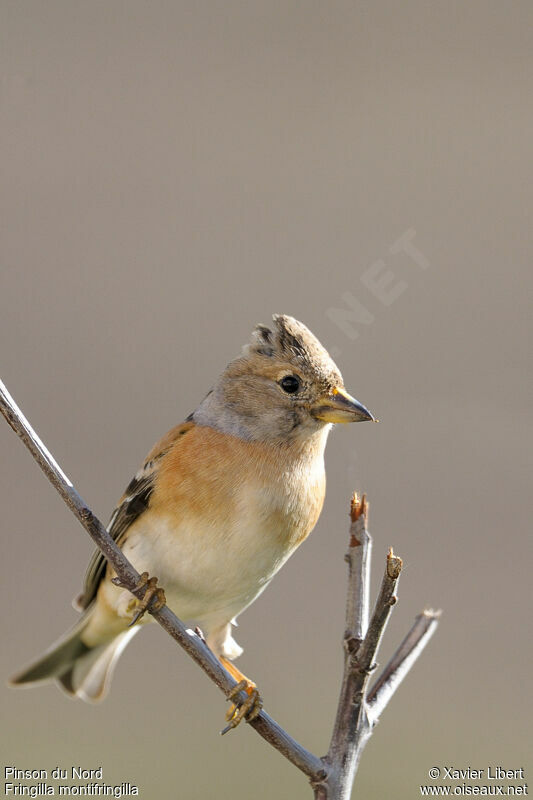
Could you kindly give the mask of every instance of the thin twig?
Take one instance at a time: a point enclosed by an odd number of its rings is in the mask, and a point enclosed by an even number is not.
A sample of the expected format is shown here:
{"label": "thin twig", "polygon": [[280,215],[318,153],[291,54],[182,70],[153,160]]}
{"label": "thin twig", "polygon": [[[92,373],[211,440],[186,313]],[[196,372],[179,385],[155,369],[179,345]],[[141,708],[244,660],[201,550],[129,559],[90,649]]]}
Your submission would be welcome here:
{"label": "thin twig", "polygon": [[417,616],[414,624],[384,669],[383,672],[368,693],[368,714],[372,726],[376,723],[395,692],[435,632],[437,628],[441,612],[428,609]]}
{"label": "thin twig", "polygon": [[[391,547],[387,556],[386,567],[382,582],[380,591],[370,623],[364,640],[355,657],[357,671],[363,676],[374,669],[377,653],[388,619],[397,600],[395,594],[402,567],[402,559],[394,555]],[[361,680],[361,690],[363,684]]]}
{"label": "thin twig", "polygon": [[350,515],[351,520],[349,548],[345,556],[348,566],[348,578],[346,616],[346,630],[345,637],[350,636],[361,642],[367,633],[370,603],[369,597],[370,589],[370,571],[372,540],[366,528],[368,517],[368,502],[364,494],[359,502],[358,493],[354,493],[351,500]]}
{"label": "thin twig", "polygon": [[367,627],[369,599],[368,592],[371,540],[367,527],[368,509],[365,496],[353,495],[350,512],[351,520],[349,549],[346,558],[349,568],[346,628],[344,639],[344,670],[336,717],[329,749],[326,760],[330,768],[327,777],[315,785],[315,798],[346,798],[350,793],[359,757],[370,731],[367,721],[364,693],[370,670],[359,662],[359,653],[370,633]]}
{"label": "thin twig", "polygon": [[[4,384],[0,380],[0,410],[12,428],[22,440],[58,492],[111,564],[123,584],[141,600],[143,596],[143,589],[136,588],[140,576],[116,544],[103,525],[92,512],[77,492],[68,478],[39,438],[14,401]],[[205,643],[194,631],[188,630],[168,607],[164,606],[159,610],[151,612],[153,617],[185,650],[212,680],[226,695],[236,685],[236,681],[223,667]],[[324,774],[324,762],[305,749],[278,725],[266,712],[262,711],[259,716],[249,723],[261,736],[312,780],[319,780]],[[242,701],[247,698],[243,691]]]}

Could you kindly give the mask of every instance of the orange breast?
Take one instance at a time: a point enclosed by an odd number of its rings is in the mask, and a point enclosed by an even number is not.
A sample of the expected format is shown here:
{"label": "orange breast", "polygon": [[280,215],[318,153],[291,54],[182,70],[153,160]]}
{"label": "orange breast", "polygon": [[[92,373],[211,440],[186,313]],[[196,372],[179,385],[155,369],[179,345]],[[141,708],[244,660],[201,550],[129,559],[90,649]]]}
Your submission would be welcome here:
{"label": "orange breast", "polygon": [[175,443],[161,461],[157,482],[151,501],[152,508],[177,517],[193,515],[206,520],[223,517],[231,525],[237,516],[248,510],[242,508],[243,497],[256,504],[256,514],[269,515],[281,538],[289,538],[291,549],[305,539],[316,523],[323,505],[325,489],[322,454],[311,452],[301,445],[285,444],[280,445],[250,442],[222,433],[208,427],[192,425]]}

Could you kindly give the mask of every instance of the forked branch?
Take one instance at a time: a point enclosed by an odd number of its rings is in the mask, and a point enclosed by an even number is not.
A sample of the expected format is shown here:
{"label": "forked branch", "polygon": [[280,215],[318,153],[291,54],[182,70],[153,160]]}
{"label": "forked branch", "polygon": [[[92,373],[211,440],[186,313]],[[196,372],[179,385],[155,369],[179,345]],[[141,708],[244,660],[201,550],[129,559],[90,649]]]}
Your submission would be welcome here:
{"label": "forked branch", "polygon": [[[381,588],[369,623],[369,591],[371,538],[367,530],[367,498],[354,495],[351,506],[350,542],[346,559],[349,565],[348,588],[344,642],[344,673],[334,729],[328,754],[321,759],[308,751],[279,726],[264,710],[250,724],[257,732],[309,778],[316,797],[322,800],[348,800],[361,753],[379,716],[433,634],[438,624],[438,612],[425,611],[421,614],[389,663],[370,691],[368,685],[384,630],[396,598],[395,592],[403,562],[390,549]],[[101,523],[88,507],[14,402],[4,385],[0,380],[0,411],[23,442],[71,510],[112,565],[121,583],[142,601],[144,591],[139,587],[139,575]],[[236,682],[220,663],[199,635],[186,627],[167,606],[149,612],[227,696]]]}

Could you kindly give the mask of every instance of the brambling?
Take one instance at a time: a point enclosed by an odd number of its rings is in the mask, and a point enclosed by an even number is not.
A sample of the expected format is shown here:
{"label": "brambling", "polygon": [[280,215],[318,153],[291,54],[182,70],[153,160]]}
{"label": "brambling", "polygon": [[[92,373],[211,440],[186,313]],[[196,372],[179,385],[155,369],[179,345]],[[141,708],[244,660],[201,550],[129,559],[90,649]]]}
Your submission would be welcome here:
{"label": "brambling", "polygon": [[[166,604],[183,620],[193,620],[205,632],[207,644],[250,697],[245,709],[229,709],[230,726],[258,713],[261,705],[255,685],[230,662],[243,652],[231,634],[237,617],[259,596],[292,553],[308,537],[321,512],[325,490],[324,449],[332,424],[375,419],[369,411],[345,391],[341,373],[323,346],[305,326],[290,316],[274,315],[272,328],[258,324],[241,355],[229,364],[195,411],[181,424],[169,431],[152,449],[113,512],[108,530],[147,584],[146,603],[118,585],[115,573],[99,550],[93,555],[77,605],[83,613],[77,624],[38,661],[11,680],[14,685],[54,679],[67,693],[92,702],[105,697],[116,662],[126,645],[150,617],[140,617],[149,603]],[[165,591],[156,588],[158,579]]]}

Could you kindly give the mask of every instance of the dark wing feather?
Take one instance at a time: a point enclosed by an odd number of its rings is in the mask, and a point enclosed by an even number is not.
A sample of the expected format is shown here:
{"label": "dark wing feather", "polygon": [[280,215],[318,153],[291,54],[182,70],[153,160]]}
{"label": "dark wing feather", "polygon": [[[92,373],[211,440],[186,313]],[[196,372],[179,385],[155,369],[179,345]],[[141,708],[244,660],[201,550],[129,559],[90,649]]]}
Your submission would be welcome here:
{"label": "dark wing feather", "polygon": [[[160,460],[169,452],[181,436],[194,427],[194,422],[189,419],[172,429],[152,448],[143,467],[131,481],[112,516],[107,529],[116,543],[120,545],[128,528],[136,520],[149,508],[150,498],[154,489]],[[91,559],[85,575],[83,592],[75,599],[74,604],[79,611],[88,607],[95,598],[99,585],[105,573],[107,560],[100,550],[96,550]]]}
{"label": "dark wing feather", "polygon": [[[120,545],[127,530],[133,522],[141,516],[149,507],[150,497],[153,491],[156,474],[153,468],[153,462],[148,462],[140,473],[135,476],[129,484],[119,504],[114,511],[108,526],[107,530],[118,545]],[[85,575],[83,592],[76,600],[77,606],[81,609],[87,608],[95,597],[101,580],[104,576],[107,560],[100,550],[96,550],[92,556]]]}

